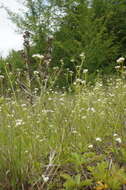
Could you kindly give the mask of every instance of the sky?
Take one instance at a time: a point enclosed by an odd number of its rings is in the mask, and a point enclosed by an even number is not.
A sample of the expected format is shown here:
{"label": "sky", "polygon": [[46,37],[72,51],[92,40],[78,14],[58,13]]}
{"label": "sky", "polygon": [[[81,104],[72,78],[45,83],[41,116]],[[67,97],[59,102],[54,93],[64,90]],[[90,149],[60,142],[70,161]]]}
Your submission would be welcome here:
{"label": "sky", "polygon": [[[17,50],[22,49],[23,43],[22,35],[17,33],[16,30],[17,29],[15,25],[10,21],[7,14],[5,10],[0,8],[0,51],[0,56],[4,56],[3,57],[7,56],[10,50],[13,49]],[[11,10],[15,12],[18,12],[20,10],[21,6],[18,2],[17,4],[17,0],[0,0],[0,7],[1,7],[2,4],[6,6]]]}

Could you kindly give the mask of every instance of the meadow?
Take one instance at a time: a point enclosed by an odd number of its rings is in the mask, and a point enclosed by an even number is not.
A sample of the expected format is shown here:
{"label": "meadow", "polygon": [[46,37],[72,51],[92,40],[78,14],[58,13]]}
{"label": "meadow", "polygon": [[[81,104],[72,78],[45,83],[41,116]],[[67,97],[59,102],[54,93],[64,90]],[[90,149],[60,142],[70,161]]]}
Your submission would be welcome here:
{"label": "meadow", "polygon": [[49,88],[39,95],[40,96],[34,95],[34,99],[32,105],[25,96],[21,98],[15,94],[7,97],[1,96],[0,101],[0,187],[1,190],[94,190],[125,190],[126,188],[126,81],[121,77],[108,77],[106,84],[99,78],[94,85],[89,85],[77,79],[73,86],[75,92],[57,91]]}

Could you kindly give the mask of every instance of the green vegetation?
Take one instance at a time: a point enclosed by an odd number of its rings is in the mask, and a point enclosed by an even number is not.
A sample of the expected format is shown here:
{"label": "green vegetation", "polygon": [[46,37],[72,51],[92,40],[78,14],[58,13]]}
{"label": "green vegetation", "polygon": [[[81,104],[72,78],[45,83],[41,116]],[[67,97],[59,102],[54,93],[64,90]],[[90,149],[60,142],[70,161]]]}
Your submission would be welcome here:
{"label": "green vegetation", "polygon": [[126,169],[125,165],[126,159],[126,137],[125,133],[126,127],[126,82],[121,79],[110,79],[107,80],[107,84],[103,85],[102,81],[99,79],[94,86],[88,86],[77,83],[74,86],[76,92],[72,94],[65,92],[59,92],[49,89],[40,96],[35,95],[33,100],[34,102],[32,105],[25,99],[17,97],[17,99],[14,97],[0,98],[0,115],[1,119],[0,130],[0,148],[1,152],[0,161],[0,189],[5,190],[29,189],[34,190],[44,189],[53,190],[77,190],[88,189],[105,190],[103,189],[120,190],[124,187],[125,189],[126,179]]}
{"label": "green vegetation", "polygon": [[17,15],[6,8],[12,21],[16,23],[21,32],[24,33],[24,49],[20,51],[11,51],[9,55],[5,58],[0,57],[0,153],[0,190],[108,190],[126,190],[126,70],[125,62],[126,50],[125,44],[126,42],[125,34],[126,24],[126,9],[125,0],[49,0],[45,2],[44,0],[25,0],[24,4],[27,9],[22,15]]}
{"label": "green vegetation", "polygon": [[[33,54],[39,53],[44,56],[45,64],[45,68],[46,72],[48,72],[46,67],[49,63],[49,76],[52,71],[52,67],[61,67],[61,60],[63,60],[64,64],[62,72],[62,75],[59,75],[56,85],[58,85],[60,88],[66,86],[68,81],[66,79],[67,69],[71,70],[74,74],[73,75],[72,80],[74,80],[76,75],[76,66],[80,64],[80,59],[79,55],[84,52],[86,56],[86,60],[82,67],[84,69],[88,69],[89,73],[89,80],[93,81],[96,76],[97,78],[97,70],[99,70],[102,75],[110,75],[115,73],[114,68],[115,64],[115,60],[119,57],[126,55],[126,46],[125,48],[126,40],[125,36],[126,24],[126,11],[125,0],[78,0],[24,0],[26,1],[21,1],[25,8],[25,12],[23,9],[21,16],[13,12],[12,12],[6,8],[11,20],[16,24],[20,32],[23,36],[23,33],[29,32],[29,37],[24,34],[24,48],[23,52],[16,52],[12,51],[5,61],[7,62],[9,59],[11,65],[16,65],[13,67],[19,67],[24,68],[22,72],[28,69],[24,66],[25,58],[27,57],[26,53],[27,45],[30,45],[29,49],[28,54],[31,65],[30,67],[31,73],[35,70],[36,65],[36,61],[31,58]],[[25,43],[26,37],[30,38],[29,39],[29,44]],[[72,79],[68,78],[69,82]]]}

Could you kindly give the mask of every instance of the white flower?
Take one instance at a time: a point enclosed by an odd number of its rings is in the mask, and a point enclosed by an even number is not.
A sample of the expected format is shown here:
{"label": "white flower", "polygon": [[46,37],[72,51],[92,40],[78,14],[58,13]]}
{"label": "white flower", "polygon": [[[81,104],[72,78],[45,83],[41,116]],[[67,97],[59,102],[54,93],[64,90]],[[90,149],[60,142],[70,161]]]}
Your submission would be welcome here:
{"label": "white flower", "polygon": [[115,137],[119,135],[115,133],[113,136]]}
{"label": "white flower", "polygon": [[115,61],[118,63],[123,63],[125,60],[125,58],[123,57],[121,57]]}
{"label": "white flower", "polygon": [[19,126],[24,124],[23,120],[19,119],[17,119],[16,122],[16,126]]}
{"label": "white flower", "polygon": [[121,138],[116,138],[115,141],[119,143],[123,142],[122,141]]}
{"label": "white flower", "polygon": [[93,148],[93,145],[91,144],[87,147],[89,148]]}
{"label": "white flower", "polygon": [[83,73],[87,73],[88,71],[88,69],[84,69],[83,72]]}
{"label": "white flower", "polygon": [[4,79],[4,76],[2,75],[0,75],[0,79]]}
{"label": "white flower", "polygon": [[77,131],[75,130],[72,131],[73,134],[77,134]]}
{"label": "white flower", "polygon": [[95,113],[97,111],[92,107],[90,108],[88,108],[87,111],[91,111]]}
{"label": "white flower", "polygon": [[82,116],[82,119],[86,119],[86,116]]}
{"label": "white flower", "polygon": [[83,51],[80,55],[81,58],[85,58],[85,53]]}
{"label": "white flower", "polygon": [[87,81],[83,80],[82,79],[81,84],[86,84],[86,82]]}
{"label": "white flower", "polygon": [[44,56],[39,54],[35,54],[31,56],[34,58],[36,58],[43,59],[44,57]]}
{"label": "white flower", "polygon": [[38,75],[40,73],[38,71],[34,71],[34,75]]}
{"label": "white flower", "polygon": [[43,181],[46,182],[50,179],[49,178],[48,176],[42,175]]}
{"label": "white flower", "polygon": [[81,82],[81,79],[77,78],[76,81],[76,82],[80,83],[78,82]]}
{"label": "white flower", "polygon": [[96,140],[97,141],[101,142],[102,141],[101,138],[97,137]]}
{"label": "white flower", "polygon": [[21,107],[26,107],[28,105],[24,104],[21,104]]}
{"label": "white flower", "polygon": [[75,60],[73,59],[69,60],[72,62],[75,62]]}
{"label": "white flower", "polygon": [[120,68],[119,64],[118,66],[115,66],[115,69],[119,69]]}
{"label": "white flower", "polygon": [[52,68],[54,69],[52,70],[58,70],[60,68],[57,66]]}

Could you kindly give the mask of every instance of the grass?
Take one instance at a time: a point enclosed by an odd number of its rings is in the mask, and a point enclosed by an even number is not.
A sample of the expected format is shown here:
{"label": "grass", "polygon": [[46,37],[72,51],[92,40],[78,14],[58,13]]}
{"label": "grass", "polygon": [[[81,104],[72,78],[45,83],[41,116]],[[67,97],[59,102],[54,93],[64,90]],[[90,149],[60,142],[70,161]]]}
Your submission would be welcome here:
{"label": "grass", "polygon": [[126,180],[126,95],[126,82],[120,79],[115,80],[109,80],[105,87],[101,81],[96,82],[95,86],[91,87],[76,85],[75,84],[76,92],[72,94],[58,92],[51,90],[47,91],[39,97],[35,97],[34,103],[30,105],[27,100],[23,99],[16,100],[12,98],[0,97],[0,150],[1,154],[0,159],[0,189],[3,190],[81,190],[93,190],[91,189],[102,190],[106,189],[119,190],[125,188]]}

